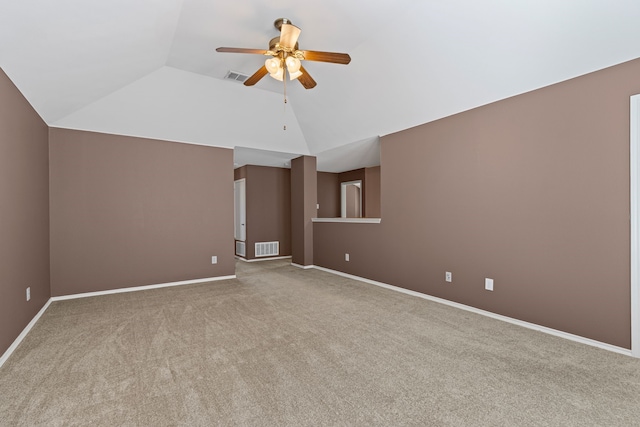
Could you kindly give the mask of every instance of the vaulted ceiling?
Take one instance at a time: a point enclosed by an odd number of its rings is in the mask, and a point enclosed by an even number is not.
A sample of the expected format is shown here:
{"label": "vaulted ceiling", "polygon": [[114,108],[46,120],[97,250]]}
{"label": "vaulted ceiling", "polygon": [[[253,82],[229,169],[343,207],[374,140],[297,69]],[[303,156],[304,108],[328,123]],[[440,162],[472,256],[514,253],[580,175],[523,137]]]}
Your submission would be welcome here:
{"label": "vaulted ceiling", "polygon": [[[317,155],[320,170],[337,171],[375,164],[378,137],[639,57],[640,53],[640,2],[635,0],[350,0],[237,0],[229,1],[205,0],[0,0],[0,65],[50,126],[238,148],[238,163],[279,161],[302,154]],[[224,46],[267,49],[269,40],[279,34],[272,23],[283,16],[302,29],[299,48],[350,53],[352,60],[349,66],[307,61],[303,64],[319,85],[307,91],[296,81],[287,83],[288,104],[283,103],[283,85],[267,76],[252,88],[224,78],[229,70],[252,75],[264,62],[265,56],[215,52],[215,47]]]}

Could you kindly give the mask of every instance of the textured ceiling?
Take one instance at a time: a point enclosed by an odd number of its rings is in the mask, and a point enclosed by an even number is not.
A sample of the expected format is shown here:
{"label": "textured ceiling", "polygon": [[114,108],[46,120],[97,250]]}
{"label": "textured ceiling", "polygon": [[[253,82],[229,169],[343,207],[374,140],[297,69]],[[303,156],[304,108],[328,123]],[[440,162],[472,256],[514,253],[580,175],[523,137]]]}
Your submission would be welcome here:
{"label": "textured ceiling", "polygon": [[[320,170],[336,171],[374,164],[378,137],[635,58],[640,57],[640,2],[636,0],[409,0],[381,1],[236,0],[223,2],[210,0],[0,0],[0,65],[49,125],[226,147],[243,147],[235,162],[251,162],[252,148],[258,156],[254,160],[287,159],[300,154],[317,155]],[[284,106],[282,84],[266,77],[253,88],[223,79],[229,69],[251,75],[264,62],[264,56],[216,53],[216,46],[267,48],[268,40],[278,35],[272,21],[284,16],[302,29],[299,41],[301,49],[346,52],[353,58],[348,66],[307,61],[304,66],[319,84],[315,89],[305,90],[295,81],[287,85],[288,103]],[[281,154],[264,157],[264,151],[273,151]]]}

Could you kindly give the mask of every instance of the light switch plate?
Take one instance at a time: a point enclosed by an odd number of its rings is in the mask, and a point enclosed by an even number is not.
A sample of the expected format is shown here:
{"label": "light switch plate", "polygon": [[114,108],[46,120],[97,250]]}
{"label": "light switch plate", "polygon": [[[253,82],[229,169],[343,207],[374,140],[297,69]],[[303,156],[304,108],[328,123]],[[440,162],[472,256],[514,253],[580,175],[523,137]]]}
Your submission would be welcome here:
{"label": "light switch plate", "polygon": [[485,278],[485,289],[491,291],[495,290],[494,289],[494,280],[490,278]]}

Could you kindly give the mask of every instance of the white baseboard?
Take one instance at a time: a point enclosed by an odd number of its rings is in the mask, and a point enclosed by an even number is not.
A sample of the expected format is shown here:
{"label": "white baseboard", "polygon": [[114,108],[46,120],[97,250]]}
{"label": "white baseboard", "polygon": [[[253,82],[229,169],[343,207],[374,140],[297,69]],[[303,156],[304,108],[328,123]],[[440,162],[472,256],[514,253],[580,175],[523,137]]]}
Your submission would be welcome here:
{"label": "white baseboard", "polygon": [[292,258],[292,256],[288,256],[270,257],[260,258],[248,259],[237,256],[236,257],[236,258],[242,261],[247,262],[254,262],[267,261],[285,259]]}
{"label": "white baseboard", "polygon": [[313,265],[307,265],[305,266],[298,264],[292,262],[291,265],[298,268],[305,269],[318,268]]}
{"label": "white baseboard", "polygon": [[121,288],[110,290],[92,292],[60,296],[56,296],[51,298],[53,301],[57,301],[81,298],[112,294],[138,291],[169,287],[186,285],[231,279],[235,279],[237,275],[230,275],[228,276],[222,276],[207,278],[189,280],[149,285],[139,286],[135,287]]}
{"label": "white baseboard", "polygon": [[439,303],[485,316],[555,336],[610,351],[628,356],[632,356],[631,350],[612,345],[580,336],[509,317],[501,315],[480,309],[418,292],[395,286],[326,268],[318,266],[311,266],[316,269],[381,287]]}
{"label": "white baseboard", "polygon": [[2,366],[19,345],[46,310],[53,300],[50,298],[39,311],[23,330],[20,334],[9,347],[0,358],[0,368]]}

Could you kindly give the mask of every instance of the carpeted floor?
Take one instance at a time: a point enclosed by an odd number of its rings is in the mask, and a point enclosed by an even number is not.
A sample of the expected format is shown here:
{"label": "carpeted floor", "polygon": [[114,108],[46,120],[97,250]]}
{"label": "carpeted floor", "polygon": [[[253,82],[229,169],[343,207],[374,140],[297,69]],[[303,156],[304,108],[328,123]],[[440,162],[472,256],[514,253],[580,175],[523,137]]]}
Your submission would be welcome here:
{"label": "carpeted floor", "polygon": [[54,302],[0,371],[0,426],[62,425],[309,426],[344,425],[369,426],[636,426],[640,425],[640,360],[575,343],[460,310],[316,270],[298,270],[287,260],[237,264],[238,279],[211,283]]}

